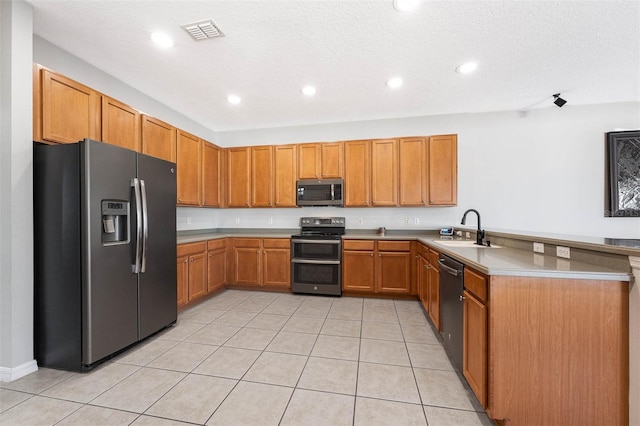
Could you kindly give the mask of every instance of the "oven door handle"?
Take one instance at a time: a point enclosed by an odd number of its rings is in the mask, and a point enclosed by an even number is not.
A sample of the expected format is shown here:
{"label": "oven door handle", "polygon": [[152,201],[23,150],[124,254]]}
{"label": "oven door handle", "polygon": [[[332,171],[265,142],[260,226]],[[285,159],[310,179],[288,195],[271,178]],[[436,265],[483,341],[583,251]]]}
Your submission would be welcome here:
{"label": "oven door handle", "polygon": [[317,260],[297,259],[291,259],[292,264],[293,263],[306,264],[323,264],[338,265],[341,263],[340,260]]}
{"label": "oven door handle", "polygon": [[292,239],[292,243],[296,244],[300,243],[311,244],[332,244],[336,245],[341,243],[341,240],[312,240],[296,239]]}

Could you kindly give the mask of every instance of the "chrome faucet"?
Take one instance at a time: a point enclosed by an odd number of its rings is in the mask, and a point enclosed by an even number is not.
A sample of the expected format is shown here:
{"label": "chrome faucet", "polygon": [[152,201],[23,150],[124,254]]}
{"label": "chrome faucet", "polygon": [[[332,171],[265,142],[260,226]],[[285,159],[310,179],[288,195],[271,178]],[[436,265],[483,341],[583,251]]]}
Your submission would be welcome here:
{"label": "chrome faucet", "polygon": [[481,229],[481,220],[480,215],[478,211],[474,209],[469,209],[464,212],[461,222],[462,225],[465,225],[466,219],[467,214],[470,212],[474,212],[477,216],[478,220],[476,221],[478,222],[476,238],[476,244],[479,245],[484,245],[483,241],[485,234],[484,230]]}

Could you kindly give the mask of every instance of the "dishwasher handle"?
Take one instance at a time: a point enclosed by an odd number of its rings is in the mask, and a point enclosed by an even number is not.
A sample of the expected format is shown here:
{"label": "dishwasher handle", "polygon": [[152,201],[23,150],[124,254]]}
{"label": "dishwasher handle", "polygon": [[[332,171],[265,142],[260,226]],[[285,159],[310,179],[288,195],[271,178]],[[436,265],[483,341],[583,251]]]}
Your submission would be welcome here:
{"label": "dishwasher handle", "polygon": [[461,271],[459,271],[449,266],[444,263],[443,259],[438,259],[438,262],[440,266],[440,268],[452,275],[457,277]]}

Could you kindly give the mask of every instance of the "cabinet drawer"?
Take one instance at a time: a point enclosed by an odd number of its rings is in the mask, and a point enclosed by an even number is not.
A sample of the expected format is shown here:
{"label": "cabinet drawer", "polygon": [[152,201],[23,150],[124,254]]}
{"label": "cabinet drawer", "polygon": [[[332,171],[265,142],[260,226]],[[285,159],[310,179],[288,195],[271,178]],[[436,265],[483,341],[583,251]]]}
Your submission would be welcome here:
{"label": "cabinet drawer", "polygon": [[438,264],[439,253],[438,252],[431,249],[429,249],[429,251],[427,259],[429,263],[433,266],[437,266]]}
{"label": "cabinet drawer", "polygon": [[264,239],[263,242],[263,247],[266,248],[290,248],[290,239],[284,238],[279,238],[275,239]]}
{"label": "cabinet drawer", "polygon": [[185,244],[181,244],[177,246],[177,257],[180,257],[195,254],[202,253],[206,251],[206,242],[201,242],[191,243]]}
{"label": "cabinet drawer", "polygon": [[227,244],[226,238],[221,238],[223,239],[209,240],[207,243],[207,248],[209,251],[226,248],[226,242]]}
{"label": "cabinet drawer", "polygon": [[409,252],[410,250],[410,245],[411,245],[410,241],[378,241],[378,251],[388,251]]}
{"label": "cabinet drawer", "polygon": [[469,268],[465,268],[464,273],[464,287],[471,293],[478,297],[481,301],[486,303],[487,299],[487,277]]}
{"label": "cabinet drawer", "polygon": [[343,240],[343,247],[345,250],[368,251],[374,251],[374,240]]}
{"label": "cabinet drawer", "polygon": [[235,238],[234,237],[233,242],[234,247],[242,247],[255,248],[259,248],[261,244],[261,240],[260,239],[248,238]]}

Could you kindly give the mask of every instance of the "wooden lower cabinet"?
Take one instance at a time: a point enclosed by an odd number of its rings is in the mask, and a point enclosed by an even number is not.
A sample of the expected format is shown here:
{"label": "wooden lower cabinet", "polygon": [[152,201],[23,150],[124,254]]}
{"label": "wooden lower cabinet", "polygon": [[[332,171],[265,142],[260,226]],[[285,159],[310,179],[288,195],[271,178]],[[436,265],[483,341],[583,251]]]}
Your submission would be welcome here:
{"label": "wooden lower cabinet", "polygon": [[264,286],[290,288],[290,239],[286,238],[271,239],[249,238],[232,238],[233,254],[233,279],[232,284],[254,286]]}
{"label": "wooden lower cabinet", "polygon": [[178,299],[178,307],[205,295],[207,292],[207,276],[206,245],[205,241],[204,242],[193,243],[178,245],[177,249],[178,283],[177,281]]}
{"label": "wooden lower cabinet", "polygon": [[411,241],[404,241],[344,240],[342,265],[343,271],[343,290],[372,293],[393,294],[411,294]]}
{"label": "wooden lower cabinet", "polygon": [[226,277],[227,263],[227,239],[222,239],[218,240],[210,240],[207,244],[207,293],[213,292],[224,287],[227,281]]}
{"label": "wooden lower cabinet", "polygon": [[419,299],[425,311],[429,312],[429,274],[430,265],[428,261],[428,253],[429,249],[425,246],[421,244],[419,248],[419,254],[417,255],[416,274],[416,278],[418,282],[418,293]]}
{"label": "wooden lower cabinet", "polygon": [[465,289],[463,293],[463,374],[477,398],[483,408],[487,408],[487,383],[488,355],[487,346],[488,312],[487,302],[488,298],[488,277],[468,267],[465,267],[464,274]]}
{"label": "wooden lower cabinet", "polygon": [[429,266],[428,271],[428,309],[429,316],[436,330],[440,331],[440,273],[438,261],[439,253],[433,250],[429,249],[428,258],[428,262]]}

